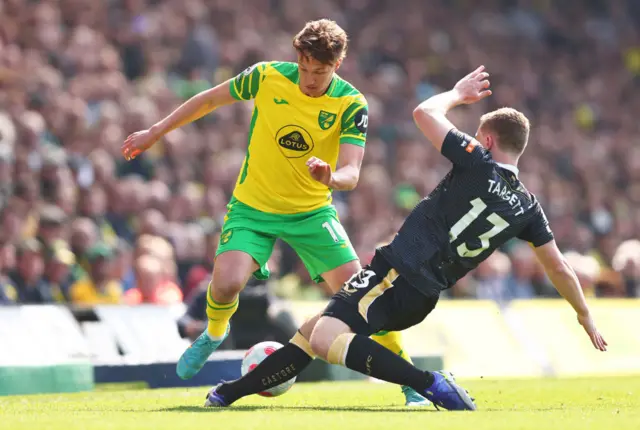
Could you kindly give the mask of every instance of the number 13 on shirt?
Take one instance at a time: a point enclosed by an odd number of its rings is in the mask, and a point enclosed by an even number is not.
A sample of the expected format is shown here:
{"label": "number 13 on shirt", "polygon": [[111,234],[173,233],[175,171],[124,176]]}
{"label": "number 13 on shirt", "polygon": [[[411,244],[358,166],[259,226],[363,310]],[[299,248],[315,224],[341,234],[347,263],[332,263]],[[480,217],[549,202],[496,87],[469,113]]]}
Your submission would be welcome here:
{"label": "number 13 on shirt", "polygon": [[[486,218],[493,226],[490,230],[484,233],[477,238],[481,240],[481,248],[470,250],[465,243],[460,244],[456,249],[460,256],[470,258],[476,257],[490,247],[490,239],[509,227],[509,223],[496,213],[492,213]],[[455,241],[459,236],[472,222],[478,218],[487,207],[486,203],[481,198],[477,198],[471,201],[472,208],[457,222],[453,225],[449,233],[451,243]]]}

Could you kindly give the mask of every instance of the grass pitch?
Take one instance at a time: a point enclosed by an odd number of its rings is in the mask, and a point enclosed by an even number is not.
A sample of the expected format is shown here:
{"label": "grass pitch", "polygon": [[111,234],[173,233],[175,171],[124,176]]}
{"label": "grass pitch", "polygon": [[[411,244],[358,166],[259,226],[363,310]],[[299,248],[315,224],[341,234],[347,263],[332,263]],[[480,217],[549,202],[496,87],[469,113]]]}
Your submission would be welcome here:
{"label": "grass pitch", "polygon": [[244,399],[224,410],[202,408],[207,388],[191,389],[106,391],[77,394],[0,397],[0,429],[76,430],[121,429],[142,430],[189,429],[242,430],[255,429],[270,430],[293,429],[351,430],[368,429],[402,430],[415,429],[479,430],[490,429],[580,430],[591,429],[640,429],[640,377],[620,378],[459,381],[477,400],[479,410],[475,412],[438,412],[431,408],[410,409],[400,405],[403,399],[398,386],[363,382],[296,384],[290,392],[276,399],[267,399],[255,396]]}

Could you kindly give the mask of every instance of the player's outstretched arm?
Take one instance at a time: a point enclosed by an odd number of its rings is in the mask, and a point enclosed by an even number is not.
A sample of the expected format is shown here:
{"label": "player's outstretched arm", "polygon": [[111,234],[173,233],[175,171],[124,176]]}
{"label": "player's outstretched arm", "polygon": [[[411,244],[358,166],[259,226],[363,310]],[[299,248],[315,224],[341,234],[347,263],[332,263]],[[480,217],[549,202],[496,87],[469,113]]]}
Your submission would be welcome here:
{"label": "player's outstretched arm", "polygon": [[121,148],[123,155],[127,160],[131,160],[144,151],[149,148],[165,135],[171,131],[194,121],[206,115],[219,107],[230,104],[238,100],[232,96],[230,89],[230,81],[226,81],[213,88],[204,91],[194,96],[185,102],[170,114],[166,117],[148,129],[136,132],[129,136]]}
{"label": "player's outstretched arm", "polygon": [[159,135],[163,135],[175,129],[197,120],[216,109],[222,106],[231,104],[237,101],[231,94],[230,89],[230,79],[210,89],[204,91],[192,97],[175,110],[169,115],[158,123],[151,127],[151,131]]}
{"label": "player's outstretched arm", "polygon": [[452,90],[436,95],[428,99],[415,108],[413,115],[415,121],[418,127],[429,141],[440,151],[444,140],[449,131],[455,127],[446,117],[447,112],[457,106],[463,104],[471,104],[483,99],[492,94],[489,88],[490,84],[488,80],[489,74],[484,71],[484,66],[480,66],[479,68],[463,78],[456,84]]}
{"label": "player's outstretched arm", "polygon": [[597,329],[591,315],[583,293],[582,288],[574,271],[557,247],[556,242],[553,240],[546,244],[538,247],[534,247],[535,254],[540,262],[543,266],[547,275],[557,290],[570,304],[577,313],[578,320],[589,336],[595,348],[605,352],[607,344]]}

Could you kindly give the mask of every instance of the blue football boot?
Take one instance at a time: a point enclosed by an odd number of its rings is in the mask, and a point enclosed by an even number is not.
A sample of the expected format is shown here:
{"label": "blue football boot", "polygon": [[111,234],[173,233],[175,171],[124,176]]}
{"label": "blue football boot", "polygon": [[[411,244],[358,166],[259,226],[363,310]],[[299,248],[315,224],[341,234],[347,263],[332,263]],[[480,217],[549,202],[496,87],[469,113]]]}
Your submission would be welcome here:
{"label": "blue football boot", "polygon": [[469,396],[468,392],[457,384],[452,376],[449,372],[440,371],[438,372],[432,372],[435,378],[434,382],[430,387],[426,389],[424,395],[428,399],[434,404],[438,410],[440,406],[445,409],[458,411],[465,410],[476,411],[476,406],[473,399]]}
{"label": "blue football boot", "polygon": [[230,326],[228,325],[224,336],[219,340],[212,340],[208,335],[206,330],[187,348],[178,361],[176,369],[177,375],[184,380],[189,379],[196,375],[202,368],[212,353],[216,350],[229,334]]}
{"label": "blue football boot", "polygon": [[219,386],[219,385],[211,389],[207,394],[205,403],[203,407],[227,407],[230,405],[225,401],[224,397],[217,393],[216,391]]}

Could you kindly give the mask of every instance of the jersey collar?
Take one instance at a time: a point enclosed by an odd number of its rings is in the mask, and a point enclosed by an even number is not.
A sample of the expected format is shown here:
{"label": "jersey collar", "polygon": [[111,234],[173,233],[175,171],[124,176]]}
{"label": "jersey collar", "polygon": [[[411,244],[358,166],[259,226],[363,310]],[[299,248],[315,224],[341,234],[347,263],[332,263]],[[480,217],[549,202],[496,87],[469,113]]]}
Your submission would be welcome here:
{"label": "jersey collar", "polygon": [[330,84],[327,88],[327,89],[323,95],[323,96],[327,95],[330,96],[334,89],[337,83],[337,79],[338,80],[334,72],[334,75]]}
{"label": "jersey collar", "polygon": [[495,163],[502,168],[503,168],[510,171],[516,175],[517,177],[519,173],[519,170],[516,166],[508,164],[505,164],[497,162]]}

